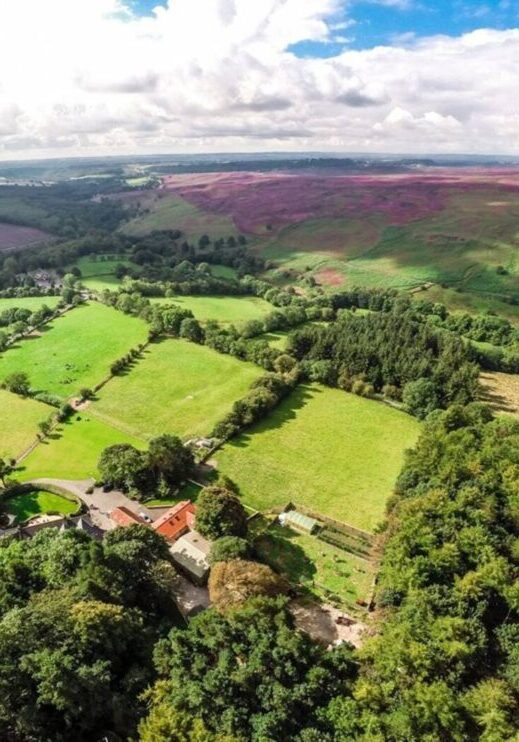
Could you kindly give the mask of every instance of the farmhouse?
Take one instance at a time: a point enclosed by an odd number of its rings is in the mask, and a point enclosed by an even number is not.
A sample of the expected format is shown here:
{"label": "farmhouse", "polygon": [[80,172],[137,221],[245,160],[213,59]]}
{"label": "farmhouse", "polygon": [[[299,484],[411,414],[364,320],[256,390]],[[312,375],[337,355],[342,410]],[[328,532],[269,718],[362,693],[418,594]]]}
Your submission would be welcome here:
{"label": "farmhouse", "polygon": [[318,528],[319,524],[315,519],[307,516],[294,510],[281,513],[279,520],[282,526],[288,526],[301,533],[313,534]]}
{"label": "farmhouse", "polygon": [[152,528],[169,542],[174,542],[194,527],[196,509],[194,505],[190,500],[180,502],[165,513],[152,524]]}
{"label": "farmhouse", "polygon": [[203,585],[207,580],[210,569],[208,558],[211,547],[211,542],[204,538],[196,530],[192,530],[187,533],[176,540],[170,548],[170,553],[177,566],[196,584]]}
{"label": "farmhouse", "polygon": [[144,520],[139,516],[124,506],[119,506],[110,512],[109,517],[117,526],[126,527],[135,524],[144,524]]}

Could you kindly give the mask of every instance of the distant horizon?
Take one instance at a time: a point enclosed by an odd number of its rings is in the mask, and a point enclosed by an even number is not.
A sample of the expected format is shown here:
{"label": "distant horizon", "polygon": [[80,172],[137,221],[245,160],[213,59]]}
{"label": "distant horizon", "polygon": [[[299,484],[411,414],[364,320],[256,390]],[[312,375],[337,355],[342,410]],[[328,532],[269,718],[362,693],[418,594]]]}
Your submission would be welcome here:
{"label": "distant horizon", "polygon": [[241,151],[177,152],[167,152],[116,154],[83,154],[63,156],[56,155],[46,156],[19,157],[11,159],[0,158],[0,166],[5,165],[68,161],[74,161],[117,160],[121,161],[138,160],[159,160],[163,158],[174,158],[190,160],[199,159],[217,159],[229,157],[241,161],[245,160],[249,157],[257,159],[289,159],[310,158],[333,159],[370,159],[398,161],[406,159],[427,160],[487,160],[491,161],[503,159],[519,163],[519,154],[498,153],[494,154],[482,153],[450,153],[446,152],[436,153],[403,152],[395,153],[373,152],[344,152],[309,150],[292,151],[288,150],[268,151]]}

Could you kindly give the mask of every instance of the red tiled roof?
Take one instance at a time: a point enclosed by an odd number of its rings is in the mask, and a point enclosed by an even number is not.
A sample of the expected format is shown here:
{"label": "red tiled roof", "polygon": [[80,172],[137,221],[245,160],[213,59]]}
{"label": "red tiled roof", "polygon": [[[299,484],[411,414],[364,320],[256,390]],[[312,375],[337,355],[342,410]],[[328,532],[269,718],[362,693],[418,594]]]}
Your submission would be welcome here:
{"label": "red tiled roof", "polygon": [[144,521],[141,517],[134,513],[124,506],[119,506],[110,512],[110,518],[119,526],[126,527],[135,524],[135,523],[144,524]]}
{"label": "red tiled roof", "polygon": [[169,541],[174,541],[182,535],[188,530],[193,527],[196,509],[194,505],[191,501],[181,501],[176,505],[165,513],[152,524],[152,528]]}

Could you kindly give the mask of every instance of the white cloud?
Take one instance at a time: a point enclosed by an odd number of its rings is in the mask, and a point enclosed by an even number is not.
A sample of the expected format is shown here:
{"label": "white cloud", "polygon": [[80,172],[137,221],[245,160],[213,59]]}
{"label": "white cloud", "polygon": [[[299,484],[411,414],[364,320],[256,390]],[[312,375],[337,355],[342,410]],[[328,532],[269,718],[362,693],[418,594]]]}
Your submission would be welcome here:
{"label": "white cloud", "polygon": [[362,51],[347,51],[328,59],[299,59],[286,48],[302,40],[327,42],[352,23],[337,17],[342,0],[171,0],[167,8],[158,7],[150,18],[133,17],[120,0],[26,0],[18,3],[0,2],[0,157],[149,152],[292,150],[447,152],[519,152],[516,97],[519,56],[519,30],[482,30],[457,38],[441,37],[399,40],[391,46]]}

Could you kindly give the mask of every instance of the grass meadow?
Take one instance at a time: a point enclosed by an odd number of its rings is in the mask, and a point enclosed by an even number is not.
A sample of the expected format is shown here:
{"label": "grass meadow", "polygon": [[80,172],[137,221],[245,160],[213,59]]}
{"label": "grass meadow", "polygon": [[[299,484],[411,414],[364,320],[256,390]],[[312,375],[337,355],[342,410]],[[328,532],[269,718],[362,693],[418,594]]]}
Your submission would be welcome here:
{"label": "grass meadow", "polygon": [[106,289],[113,291],[118,290],[123,280],[118,278],[115,274],[105,274],[99,276],[82,279],[82,284],[90,290],[100,292]]}
{"label": "grass meadow", "polygon": [[331,593],[347,604],[354,605],[357,599],[369,601],[374,575],[374,568],[370,562],[308,534],[301,534],[291,529],[275,524],[258,536],[254,542],[254,546],[263,560],[279,573],[283,575],[293,584],[303,586],[324,600],[328,597],[326,593]]}
{"label": "grass meadow", "polygon": [[380,403],[314,384],[300,387],[265,419],[225,445],[215,456],[219,472],[228,476],[238,484],[245,504],[262,511],[285,505],[291,501],[325,515],[371,532],[384,516],[385,504],[392,491],[403,462],[404,451],[415,443],[419,432],[419,424],[413,417]]}
{"label": "grass meadow", "polygon": [[45,304],[51,309],[55,308],[61,299],[61,296],[45,296],[41,297],[33,297],[7,298],[0,298],[0,313],[13,307],[27,309],[33,312],[38,310]]}
{"label": "grass meadow", "polygon": [[76,308],[46,325],[40,333],[21,340],[4,352],[0,358],[0,381],[11,373],[23,371],[28,373],[32,390],[49,392],[65,398],[75,395],[82,386],[94,386],[109,374],[110,363],[147,338],[147,325],[141,320],[131,317],[99,303],[94,302]]}
{"label": "grass meadow", "polygon": [[101,452],[108,446],[121,443],[129,443],[142,450],[146,446],[141,440],[108,425],[88,414],[88,411],[75,415],[67,422],[59,425],[31,454],[20,463],[17,477],[22,481],[44,477],[73,480],[83,480],[98,477],[97,464]]}
{"label": "grass meadow", "polygon": [[64,497],[60,495],[41,490],[33,490],[33,491],[12,497],[6,501],[5,505],[7,512],[15,516],[16,523],[20,523],[35,516],[42,515],[50,513],[64,515],[71,515],[77,512],[79,506],[79,502]]}
{"label": "grass meadow", "polygon": [[115,273],[116,268],[120,265],[128,266],[132,264],[122,256],[112,255],[90,255],[79,258],[74,265],[80,269],[83,278],[89,278],[94,276],[111,275]]}
{"label": "grass meadow", "polygon": [[211,320],[216,320],[222,323],[233,323],[238,326],[251,319],[261,319],[274,309],[272,305],[260,298],[248,296],[176,296],[170,299],[164,298],[151,298],[152,303],[171,303],[190,310],[199,321],[204,322]]}
{"label": "grass meadow", "polygon": [[245,394],[253,380],[259,377],[262,372],[260,368],[187,341],[167,339],[148,346],[142,359],[138,360],[126,375],[115,377],[99,392],[98,399],[89,406],[89,411],[99,419],[146,440],[162,433],[173,433],[182,437],[194,435],[208,435],[214,425],[231,409],[233,402]]}
{"label": "grass meadow", "polygon": [[22,398],[5,390],[0,390],[0,458],[16,458],[32,444],[37,437],[38,429],[38,423],[47,419],[52,410],[49,406],[31,399]]}

